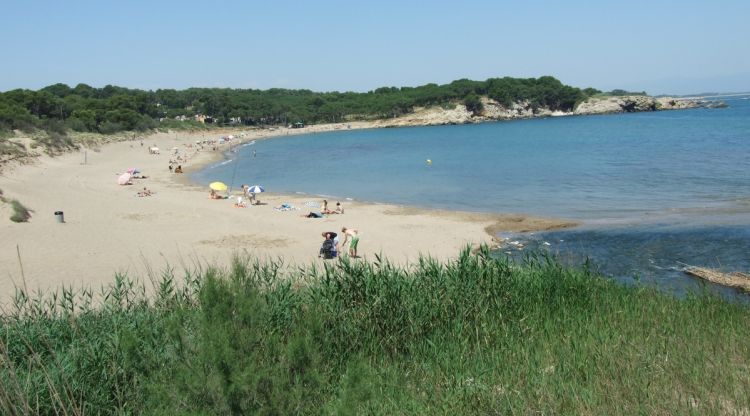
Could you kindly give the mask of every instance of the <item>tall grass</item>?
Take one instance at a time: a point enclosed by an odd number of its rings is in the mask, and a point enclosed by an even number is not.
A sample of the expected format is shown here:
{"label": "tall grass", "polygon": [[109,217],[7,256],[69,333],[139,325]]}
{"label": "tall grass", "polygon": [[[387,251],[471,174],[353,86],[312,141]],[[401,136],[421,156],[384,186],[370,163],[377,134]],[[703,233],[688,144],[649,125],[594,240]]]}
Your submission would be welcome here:
{"label": "tall grass", "polygon": [[167,271],[149,298],[144,287],[121,275],[99,294],[62,288],[58,293],[31,295],[19,290],[0,327],[0,407],[5,414],[452,414],[460,413],[517,414],[721,414],[750,412],[750,309],[703,293],[680,300],[646,288],[620,286],[583,268],[569,269],[544,256],[528,256],[522,265],[491,257],[486,249],[472,255],[467,249],[454,261],[442,263],[425,257],[409,268],[395,266],[381,258],[371,262],[343,260],[282,275],[282,262],[237,258],[228,270],[212,268],[177,279]]}

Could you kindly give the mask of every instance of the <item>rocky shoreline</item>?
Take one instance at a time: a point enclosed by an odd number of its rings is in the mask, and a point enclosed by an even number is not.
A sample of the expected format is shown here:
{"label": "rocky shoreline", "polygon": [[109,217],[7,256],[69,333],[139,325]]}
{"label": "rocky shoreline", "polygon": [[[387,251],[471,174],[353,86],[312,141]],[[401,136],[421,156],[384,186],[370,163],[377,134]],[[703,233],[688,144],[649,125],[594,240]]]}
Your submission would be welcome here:
{"label": "rocky shoreline", "polygon": [[698,98],[654,97],[638,95],[623,96],[597,97],[588,100],[577,106],[575,110],[567,112],[561,111],[553,111],[547,108],[540,108],[534,109],[529,102],[517,102],[508,107],[488,98],[481,98],[483,109],[478,114],[474,114],[461,104],[456,104],[454,108],[448,109],[441,107],[417,108],[411,113],[396,118],[373,121],[373,127],[398,127],[482,123],[480,122],[548,117],[582,115],[591,115],[636,112],[675,110],[695,108],[717,108],[727,106],[722,102],[710,101]]}

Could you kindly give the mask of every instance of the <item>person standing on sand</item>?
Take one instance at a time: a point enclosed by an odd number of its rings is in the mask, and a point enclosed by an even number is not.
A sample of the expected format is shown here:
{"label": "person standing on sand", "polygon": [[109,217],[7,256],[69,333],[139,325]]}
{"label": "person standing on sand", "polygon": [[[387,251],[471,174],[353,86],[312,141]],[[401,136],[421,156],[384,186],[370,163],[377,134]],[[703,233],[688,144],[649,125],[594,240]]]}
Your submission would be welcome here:
{"label": "person standing on sand", "polygon": [[341,231],[344,235],[344,240],[341,244],[342,248],[350,239],[349,251],[349,255],[354,258],[357,258],[357,248],[359,240],[358,232],[360,232],[356,229],[351,228],[343,227]]}

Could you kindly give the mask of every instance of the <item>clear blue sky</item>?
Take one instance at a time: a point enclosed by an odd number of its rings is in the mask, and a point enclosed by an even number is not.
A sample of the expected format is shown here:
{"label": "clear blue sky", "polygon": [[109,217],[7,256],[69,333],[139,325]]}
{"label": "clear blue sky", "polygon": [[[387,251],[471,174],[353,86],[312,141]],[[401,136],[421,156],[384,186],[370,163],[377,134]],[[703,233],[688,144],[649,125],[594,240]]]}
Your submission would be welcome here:
{"label": "clear blue sky", "polygon": [[82,82],[98,88],[108,84],[139,89],[206,87],[255,88],[303,88],[318,91],[366,91],[383,86],[417,86],[432,82],[440,84],[463,78],[478,80],[505,76],[524,77],[553,76],[570,85],[608,90],[615,88],[645,90],[651,94],[750,91],[750,1],[522,1],[354,1],[176,1],[32,0],[2,2],[0,92],[18,88],[36,89],[59,82],[73,86]]}

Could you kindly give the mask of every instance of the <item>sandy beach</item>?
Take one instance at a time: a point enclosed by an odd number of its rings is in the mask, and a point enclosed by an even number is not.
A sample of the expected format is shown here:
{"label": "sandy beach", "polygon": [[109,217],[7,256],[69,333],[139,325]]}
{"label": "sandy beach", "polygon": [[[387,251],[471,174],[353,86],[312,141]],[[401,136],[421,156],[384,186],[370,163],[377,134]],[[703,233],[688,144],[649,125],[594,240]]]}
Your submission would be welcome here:
{"label": "sandy beach", "polygon": [[[14,293],[14,287],[25,285],[30,292],[55,290],[63,286],[100,288],[113,282],[116,273],[123,273],[146,282],[170,268],[179,276],[183,270],[208,265],[226,266],[234,254],[244,253],[261,258],[282,258],[292,271],[298,266],[324,262],[317,257],[323,231],[339,232],[343,226],[360,230],[359,255],[364,259],[373,259],[378,253],[394,262],[407,264],[426,254],[444,260],[455,257],[466,245],[493,244],[493,232],[546,230],[572,225],[569,221],[512,215],[436,211],[384,204],[344,201],[345,214],[316,219],[300,217],[312,209],[304,203],[323,201],[320,197],[277,194],[271,189],[259,196],[264,205],[235,208],[234,199],[211,200],[207,185],[188,182],[189,174],[208,164],[222,159],[229,148],[226,143],[213,150],[210,145],[199,151],[195,140],[217,139],[223,135],[236,134],[244,142],[282,135],[341,129],[344,125],[326,125],[290,130],[286,129],[203,133],[159,133],[145,138],[108,144],[96,149],[86,149],[56,157],[40,157],[34,164],[6,167],[0,176],[0,188],[7,200],[16,199],[34,212],[29,223],[14,223],[9,220],[11,213],[9,204],[0,204],[0,301],[4,305]],[[117,177],[131,167],[137,167],[147,179],[133,179],[133,185],[117,185]],[[184,174],[170,173],[168,165],[179,154]],[[300,209],[277,211],[274,207],[286,203]],[[63,211],[65,223],[58,223],[55,211]],[[150,196],[136,196],[145,187],[154,193]],[[148,148],[155,145],[160,148],[160,154],[150,154]],[[351,128],[363,128],[369,125],[352,123]],[[238,183],[232,194],[240,193]],[[328,201],[332,209],[336,201]]]}

